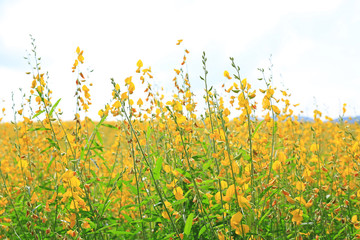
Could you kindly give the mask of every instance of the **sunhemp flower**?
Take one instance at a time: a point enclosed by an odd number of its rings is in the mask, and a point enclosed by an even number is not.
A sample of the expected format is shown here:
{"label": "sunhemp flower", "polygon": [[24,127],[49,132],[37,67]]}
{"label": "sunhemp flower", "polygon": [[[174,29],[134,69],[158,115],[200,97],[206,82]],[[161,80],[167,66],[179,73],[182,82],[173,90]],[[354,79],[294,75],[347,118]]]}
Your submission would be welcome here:
{"label": "sunhemp flower", "polygon": [[173,192],[175,196],[176,200],[180,200],[184,198],[183,194],[183,190],[179,187],[175,187],[177,188],[174,188]]}
{"label": "sunhemp flower", "polygon": [[137,102],[137,105],[142,106],[143,104],[143,102],[141,98],[139,98]]}
{"label": "sunhemp flower", "polygon": [[143,64],[141,60],[138,60],[137,65],[138,69],[136,71],[137,73],[141,73],[140,72],[141,67],[143,67]]}
{"label": "sunhemp flower", "polygon": [[224,76],[230,80],[231,78],[232,80],[232,78],[229,73],[229,72],[225,70],[224,72]]}
{"label": "sunhemp flower", "polygon": [[232,228],[235,229],[235,233],[238,235],[242,235],[248,233],[250,230],[249,226],[244,224],[241,224],[241,219],[242,221],[243,216],[241,212],[237,212],[236,214],[232,216],[230,223]]}
{"label": "sunhemp flower", "polygon": [[351,219],[351,223],[352,222],[355,229],[360,229],[360,221],[359,223],[357,215],[353,215]]}
{"label": "sunhemp flower", "polygon": [[302,220],[303,220],[303,211],[299,209],[296,209],[291,212],[289,213],[293,215],[292,222],[294,222],[298,225],[300,225]]}

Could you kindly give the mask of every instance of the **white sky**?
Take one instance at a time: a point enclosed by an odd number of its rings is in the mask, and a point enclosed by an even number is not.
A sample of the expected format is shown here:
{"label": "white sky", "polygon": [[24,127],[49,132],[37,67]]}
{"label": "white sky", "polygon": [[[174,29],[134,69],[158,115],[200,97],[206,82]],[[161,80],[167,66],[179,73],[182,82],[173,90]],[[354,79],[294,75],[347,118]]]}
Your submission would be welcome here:
{"label": "white sky", "polygon": [[[268,60],[271,54],[275,85],[287,87],[292,94],[293,103],[300,103],[305,116],[312,116],[312,112],[316,106],[325,114],[335,118],[341,114],[342,103],[348,103],[348,115],[360,115],[360,44],[360,1],[352,0],[305,0],[299,1],[277,0],[273,1],[261,0],[246,1],[240,0],[229,1],[191,0],[180,1],[166,0],[109,1],[71,0],[54,1],[44,0],[0,0],[0,99],[6,102],[0,102],[0,107],[6,107],[9,119],[11,120],[11,91],[15,92],[15,103],[20,104],[21,100],[18,88],[28,89],[31,84],[31,76],[24,74],[31,69],[23,58],[31,48],[29,34],[34,36],[38,49],[38,55],[42,57],[42,69],[49,72],[49,84],[54,93],[54,100],[62,98],[60,106],[69,120],[75,111],[73,97],[75,90],[75,75],[70,71],[75,58],[75,50],[77,46],[84,50],[85,64],[95,71],[90,74],[90,80],[94,85],[90,90],[93,101],[89,115],[97,120],[97,111],[108,103],[111,97],[110,77],[121,83],[126,77],[135,74],[137,60],[141,59],[146,67],[151,65],[154,77],[154,85],[172,89],[173,68],[179,68],[185,47],[191,52],[188,58],[188,69],[193,88],[200,94],[203,90],[203,82],[199,80],[199,75],[203,75],[201,61],[202,51],[206,51],[208,59],[209,84],[217,87],[226,81],[223,75],[224,70],[232,71],[229,57],[234,57],[241,70],[242,78],[246,77],[254,86],[263,86],[257,79],[260,75],[256,68],[266,68],[270,65]],[[179,47],[175,44],[178,39],[185,39]]]}

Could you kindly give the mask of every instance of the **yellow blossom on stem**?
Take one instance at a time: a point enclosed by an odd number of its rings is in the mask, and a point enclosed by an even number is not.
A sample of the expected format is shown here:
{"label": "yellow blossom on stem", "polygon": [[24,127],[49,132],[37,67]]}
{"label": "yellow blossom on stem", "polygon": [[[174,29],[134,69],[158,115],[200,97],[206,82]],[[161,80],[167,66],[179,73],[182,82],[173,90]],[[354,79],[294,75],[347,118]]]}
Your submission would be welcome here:
{"label": "yellow blossom on stem", "polygon": [[129,85],[128,89],[130,94],[132,94],[134,92],[135,88],[135,86],[133,82],[130,82]]}
{"label": "yellow blossom on stem", "polygon": [[225,70],[224,72],[224,76],[229,79],[233,79],[232,78],[229,73],[229,72]]}
{"label": "yellow blossom on stem", "polygon": [[125,92],[121,94],[121,100],[123,101],[127,99],[128,97],[127,92]]}
{"label": "yellow blossom on stem", "polygon": [[300,225],[302,220],[303,220],[303,211],[299,209],[296,209],[292,211],[291,210],[290,214],[293,215],[292,222],[294,222],[298,225]]}
{"label": "yellow blossom on stem", "polygon": [[250,230],[249,226],[244,224],[241,224],[241,219],[242,221],[243,216],[241,212],[238,212],[234,215],[233,215],[230,221],[230,224],[233,229],[235,229],[235,233],[238,235],[242,235],[248,233]]}
{"label": "yellow blossom on stem", "polygon": [[137,73],[141,73],[140,72],[141,67],[143,67],[143,64],[141,60],[138,60],[137,65],[138,69],[136,71]]}
{"label": "yellow blossom on stem", "polygon": [[177,188],[174,188],[173,193],[175,196],[176,200],[180,200],[184,198],[183,194],[183,190],[179,187],[175,187]]}

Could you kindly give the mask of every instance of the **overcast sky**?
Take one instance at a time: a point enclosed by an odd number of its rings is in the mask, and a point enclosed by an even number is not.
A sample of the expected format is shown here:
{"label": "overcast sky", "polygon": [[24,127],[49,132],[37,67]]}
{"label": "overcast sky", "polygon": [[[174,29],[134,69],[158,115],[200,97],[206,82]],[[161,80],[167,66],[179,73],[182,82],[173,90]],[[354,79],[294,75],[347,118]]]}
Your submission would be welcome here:
{"label": "overcast sky", "polygon": [[[198,77],[202,75],[201,56],[205,50],[208,58],[209,84],[217,87],[226,81],[223,75],[224,70],[232,71],[229,57],[234,57],[241,70],[242,78],[246,77],[254,86],[264,86],[256,80],[259,75],[257,68],[267,68],[269,64],[268,58],[272,55],[274,82],[277,86],[290,89],[293,103],[301,103],[300,107],[304,115],[312,116],[312,112],[316,107],[325,114],[335,118],[340,115],[343,102],[348,104],[348,115],[360,115],[360,1],[353,0],[311,0],[293,1],[285,0],[241,1],[181,0],[94,1],[86,0],[82,1],[70,0],[55,1],[45,0],[0,0],[0,99],[6,102],[0,102],[0,107],[6,107],[9,116],[11,112],[11,92],[15,92],[15,100],[19,105],[21,100],[18,88],[30,89],[32,77],[24,74],[31,69],[23,58],[31,48],[29,34],[32,34],[38,47],[38,55],[42,57],[42,68],[50,74],[49,84],[54,93],[54,99],[62,98],[60,105],[68,119],[73,116],[75,109],[72,97],[75,91],[75,75],[70,71],[76,55],[75,50],[77,46],[84,50],[84,54],[86,66],[94,70],[89,80],[94,85],[90,90],[93,100],[89,115],[97,119],[97,112],[111,99],[111,86],[109,78],[113,77],[118,82],[123,82],[126,77],[135,74],[136,63],[140,58],[146,67],[151,65],[154,77],[154,85],[171,88],[174,75],[174,68],[179,68],[185,48],[190,51],[187,66],[193,88],[200,95],[203,90],[203,84]],[[180,46],[175,45],[178,39],[185,39]]]}

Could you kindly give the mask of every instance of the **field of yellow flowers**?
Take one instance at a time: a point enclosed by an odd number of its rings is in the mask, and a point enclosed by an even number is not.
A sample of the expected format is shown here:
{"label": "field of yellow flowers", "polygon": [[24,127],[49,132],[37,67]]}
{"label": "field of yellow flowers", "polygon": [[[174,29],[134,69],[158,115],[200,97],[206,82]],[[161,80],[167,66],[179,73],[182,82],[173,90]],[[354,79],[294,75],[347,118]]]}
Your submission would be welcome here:
{"label": "field of yellow flowers", "polygon": [[[31,84],[31,91],[26,99],[28,103],[20,109],[14,109],[14,122],[1,124],[0,173],[0,239],[255,239],[360,239],[359,143],[360,126],[346,122],[322,121],[322,113],[315,109],[313,122],[301,122],[293,114],[294,105],[290,104],[288,92],[277,89],[263,69],[263,89],[252,89],[250,80],[240,78],[240,69],[231,57],[231,67],[224,72],[224,81],[231,82],[231,87],[214,90],[208,84],[205,52],[202,58],[204,73],[201,78],[205,89],[203,99],[207,110],[200,117],[197,113],[197,103],[187,74],[182,67],[186,62],[187,49],[179,69],[175,69],[173,82],[177,93],[169,100],[152,87],[152,72],[139,59],[135,74],[126,78],[124,87],[112,78],[112,101],[99,111],[100,121],[96,122],[85,116],[91,102],[91,88],[82,72],[83,52],[78,46],[73,67],[76,80],[77,112],[73,121],[61,121],[60,100],[53,99],[47,75],[42,72],[33,39],[32,72],[28,72]],[[135,97],[138,85],[145,86],[142,99]],[[257,118],[254,111],[263,111],[263,118]],[[228,98],[221,97],[217,91],[223,91]],[[115,117],[116,121],[106,121],[110,115]],[[262,98],[260,104],[255,101],[255,96]]]}

